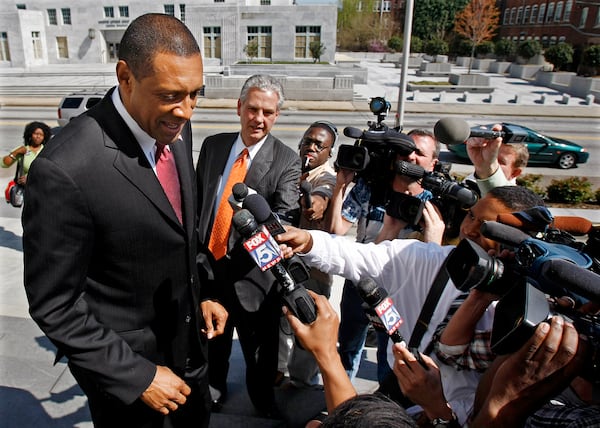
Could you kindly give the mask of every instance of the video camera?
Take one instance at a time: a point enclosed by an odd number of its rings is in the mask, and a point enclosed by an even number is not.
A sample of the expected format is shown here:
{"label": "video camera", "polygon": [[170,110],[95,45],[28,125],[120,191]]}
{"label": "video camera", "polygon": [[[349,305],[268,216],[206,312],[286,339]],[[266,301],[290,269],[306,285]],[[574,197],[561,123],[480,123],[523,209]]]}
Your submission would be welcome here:
{"label": "video camera", "polygon": [[[438,162],[433,171],[427,171],[418,165],[405,161],[394,161],[394,173],[418,179],[422,187],[430,191],[434,197],[431,201],[439,208],[446,224],[446,236],[451,237],[458,236],[458,229],[463,217],[458,215],[461,210],[472,207],[478,200],[477,193],[457,182],[450,174],[451,163]],[[424,202],[418,198],[398,192],[392,192],[386,207],[386,213],[391,216],[402,220],[415,227],[419,224],[424,206]]]}
{"label": "video camera", "polygon": [[345,136],[352,138],[356,140],[354,145],[341,145],[338,149],[338,153],[335,163],[336,168],[341,168],[353,171],[369,185],[372,191],[370,201],[371,205],[384,205],[390,184],[394,174],[393,165],[397,154],[407,155],[415,151],[415,145],[412,139],[402,132],[389,128],[383,122],[391,107],[390,103],[382,97],[371,98],[369,105],[371,112],[377,116],[377,121],[369,121],[367,131],[352,127],[346,127],[343,132]]}
{"label": "video camera", "polygon": [[[568,245],[554,243],[536,239],[516,228],[496,222],[484,222],[481,229],[484,236],[510,246],[515,252],[514,260],[504,260],[488,255],[486,251],[471,240],[463,239],[447,258],[446,269],[455,286],[463,292],[473,288],[501,296],[496,307],[491,339],[491,350],[499,355],[514,352],[530,338],[539,323],[547,321],[553,314],[560,314],[573,322],[578,332],[587,336],[592,349],[590,363],[582,375],[594,383],[600,382],[600,317],[579,312],[574,310],[589,301],[600,302],[600,276],[588,269],[592,266],[592,258],[587,254]],[[551,302],[565,296],[574,303],[574,308],[565,308]]]}

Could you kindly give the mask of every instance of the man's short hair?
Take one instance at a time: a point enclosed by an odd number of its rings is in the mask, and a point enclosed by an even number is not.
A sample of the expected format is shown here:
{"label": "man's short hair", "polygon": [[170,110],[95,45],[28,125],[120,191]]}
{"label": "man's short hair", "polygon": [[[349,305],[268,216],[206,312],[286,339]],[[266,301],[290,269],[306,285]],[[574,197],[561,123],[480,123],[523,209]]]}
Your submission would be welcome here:
{"label": "man's short hair", "polygon": [[515,156],[515,160],[512,168],[521,168],[526,166],[528,162],[529,157],[529,153],[526,145],[522,143],[512,143],[508,144],[503,144],[502,147],[509,148],[514,152]]}
{"label": "man's short hair", "polygon": [[170,15],[154,13],[149,13],[140,16],[131,22],[121,40],[118,51],[119,60],[125,61],[136,79],[140,80],[153,74],[153,62],[156,54],[161,53],[173,54],[183,57],[190,57],[194,55],[201,55],[198,43],[188,28],[178,19]]}
{"label": "man's short hair", "polygon": [[359,428],[409,428],[417,427],[416,423],[408,415],[405,410],[394,401],[379,393],[373,394],[364,394],[358,395],[342,403],[332,411],[322,423],[321,428],[344,428],[348,427]]}
{"label": "man's short hair", "polygon": [[275,92],[278,96],[277,110],[280,110],[284,102],[284,97],[283,88],[280,81],[269,75],[253,75],[246,80],[241,90],[239,99],[243,102],[247,99],[249,91],[252,89],[258,89],[262,91],[270,91]]}
{"label": "man's short hair", "polygon": [[428,137],[432,138],[435,143],[434,148],[433,159],[438,159],[441,149],[441,144],[439,140],[437,139],[433,133],[425,129],[419,128],[417,128],[412,130],[407,133],[408,136],[414,136],[412,135]]}
{"label": "man's short hair", "polygon": [[326,130],[332,137],[332,143],[331,148],[333,149],[338,138],[338,131],[336,126],[332,123],[328,121],[323,120],[319,120],[312,123],[306,130],[304,135],[306,135],[310,129],[315,128],[321,128]]}
{"label": "man's short hair", "polygon": [[537,194],[525,187],[521,186],[507,186],[500,186],[492,189],[486,194],[496,199],[502,203],[509,209],[515,211],[519,211],[532,208],[536,206],[545,206],[543,199]]}

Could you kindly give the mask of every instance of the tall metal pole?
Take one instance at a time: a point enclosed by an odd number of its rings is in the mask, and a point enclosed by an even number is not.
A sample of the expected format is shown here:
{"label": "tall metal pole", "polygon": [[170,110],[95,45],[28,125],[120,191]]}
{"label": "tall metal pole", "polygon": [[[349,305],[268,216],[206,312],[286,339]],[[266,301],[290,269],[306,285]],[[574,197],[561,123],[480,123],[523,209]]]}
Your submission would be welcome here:
{"label": "tall metal pole", "polygon": [[412,30],[413,6],[413,0],[405,0],[405,10],[404,33],[402,63],[400,83],[399,89],[398,106],[396,118],[396,127],[403,128],[404,112],[404,105],[408,67],[410,52],[410,46]]}

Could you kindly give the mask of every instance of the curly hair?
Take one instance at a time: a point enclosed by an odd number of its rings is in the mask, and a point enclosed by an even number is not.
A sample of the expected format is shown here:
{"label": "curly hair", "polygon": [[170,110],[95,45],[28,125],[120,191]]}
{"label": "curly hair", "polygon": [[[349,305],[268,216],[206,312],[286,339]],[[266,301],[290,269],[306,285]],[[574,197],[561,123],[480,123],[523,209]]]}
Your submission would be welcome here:
{"label": "curly hair", "polygon": [[37,121],[33,121],[35,122],[28,123],[25,127],[23,135],[24,145],[26,146],[30,145],[31,141],[32,134],[38,129],[42,130],[44,134],[44,139],[42,144],[46,144],[50,139],[52,135],[50,127],[44,123]]}

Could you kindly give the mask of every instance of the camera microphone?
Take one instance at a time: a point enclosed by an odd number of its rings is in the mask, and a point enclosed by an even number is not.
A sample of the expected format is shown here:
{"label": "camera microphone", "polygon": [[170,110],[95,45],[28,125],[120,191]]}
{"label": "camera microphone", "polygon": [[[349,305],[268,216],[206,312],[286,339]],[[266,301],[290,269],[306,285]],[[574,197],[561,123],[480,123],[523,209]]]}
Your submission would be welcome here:
{"label": "camera microphone", "polygon": [[478,137],[488,139],[494,139],[500,137],[504,137],[505,133],[501,131],[495,131],[487,129],[471,129],[466,121],[459,118],[447,117],[439,120],[434,126],[434,134],[439,141],[448,145],[462,144],[468,139],[472,137]]}
{"label": "camera microphone", "polygon": [[247,209],[254,217],[259,224],[265,225],[271,235],[275,236],[285,232],[285,230],[278,218],[272,211],[267,201],[262,195],[256,193],[247,196],[243,203],[243,208]]}
{"label": "camera microphone", "polygon": [[353,127],[347,127],[343,129],[343,134],[347,137],[354,139],[359,139],[363,137],[363,131],[360,129]]}
{"label": "camera microphone", "polygon": [[285,304],[299,320],[306,324],[312,323],[316,318],[316,309],[314,301],[303,286],[297,285],[292,276],[282,263],[283,257],[278,244],[272,237],[265,225],[259,226],[254,217],[247,209],[241,209],[233,215],[232,224],[244,239],[243,246],[257,265],[263,272],[268,270],[273,274],[277,281],[282,287],[282,298]]}
{"label": "camera microphone", "polygon": [[302,180],[300,184],[300,188],[303,201],[304,201],[304,209],[308,209],[312,208],[312,200],[311,195],[312,187],[311,183],[305,180]]}
{"label": "camera microphone", "polygon": [[368,308],[365,313],[375,328],[387,332],[394,343],[398,343],[405,340],[397,329],[403,324],[403,320],[394,305],[386,290],[378,286],[372,278],[367,278],[359,281],[357,285],[357,289],[360,296]]}
{"label": "camera microphone", "polygon": [[397,174],[408,176],[408,177],[420,179],[424,176],[426,172],[423,168],[418,165],[406,161],[400,160],[399,161],[395,161],[394,165],[394,169]]}
{"label": "camera microphone", "polygon": [[582,217],[572,216],[555,216],[548,224],[544,225],[528,221],[525,219],[512,213],[507,213],[503,214],[498,214],[497,219],[498,222],[524,230],[538,232],[542,232],[546,230],[546,226],[563,231],[571,234],[580,236],[588,234],[591,230],[593,226],[592,222]]}
{"label": "camera microphone", "polygon": [[517,228],[501,223],[493,221],[484,221],[480,229],[482,234],[487,238],[513,247],[517,247],[524,241],[528,239],[532,239],[531,236]]}
{"label": "camera microphone", "polygon": [[600,302],[600,275],[566,260],[556,259],[545,261],[541,269],[541,277],[546,281],[560,284],[564,287],[575,292],[588,299],[595,302]]}

